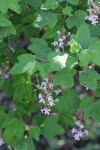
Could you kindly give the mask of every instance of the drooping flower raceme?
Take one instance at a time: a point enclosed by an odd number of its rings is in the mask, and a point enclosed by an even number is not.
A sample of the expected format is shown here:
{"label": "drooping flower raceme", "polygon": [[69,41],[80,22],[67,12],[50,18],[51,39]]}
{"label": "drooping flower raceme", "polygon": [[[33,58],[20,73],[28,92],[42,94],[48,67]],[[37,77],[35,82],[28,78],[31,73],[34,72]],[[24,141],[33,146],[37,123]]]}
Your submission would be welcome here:
{"label": "drooping flower raceme", "polygon": [[72,133],[75,140],[79,140],[83,137],[89,134],[88,133],[88,132],[85,128],[83,124],[79,121],[76,122],[76,127],[71,130]]}
{"label": "drooping flower raceme", "polygon": [[57,31],[58,35],[58,41],[54,41],[52,44],[54,45],[56,52],[59,52],[64,49],[64,47],[69,45],[70,43],[70,36],[69,38],[70,34],[69,32],[66,36],[64,33],[64,32]]}
{"label": "drooping flower raceme", "polygon": [[9,66],[9,62],[4,62],[6,63],[2,63],[0,70],[0,78],[3,80],[11,77],[11,74],[9,73],[10,67]]}
{"label": "drooping flower raceme", "polygon": [[56,96],[57,95],[62,91],[59,89],[54,90],[53,85],[51,82],[51,80],[49,76],[48,78],[44,79],[44,80],[41,84],[40,90],[41,88],[42,93],[39,93],[38,97],[39,99],[39,104],[40,102],[43,106],[42,108],[41,106],[41,111],[44,115],[45,114],[49,115],[51,111],[51,107],[52,107],[60,100],[56,98],[55,100],[52,95],[54,92]]}
{"label": "drooping flower raceme", "polygon": [[89,0],[88,3],[89,9],[86,10],[89,12],[89,15],[85,17],[85,19],[91,21],[92,26],[93,25],[95,25],[99,24],[100,26],[100,20],[99,16],[100,12],[100,4],[99,3],[95,3],[93,0]]}

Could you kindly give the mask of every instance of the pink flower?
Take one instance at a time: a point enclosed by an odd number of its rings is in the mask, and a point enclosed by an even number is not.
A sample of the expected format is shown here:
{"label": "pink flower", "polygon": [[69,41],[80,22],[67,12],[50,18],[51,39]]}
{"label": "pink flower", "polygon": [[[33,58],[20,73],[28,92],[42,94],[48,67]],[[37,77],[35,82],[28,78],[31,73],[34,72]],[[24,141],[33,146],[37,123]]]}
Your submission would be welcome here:
{"label": "pink flower", "polygon": [[44,99],[40,99],[39,102],[40,103],[41,103],[45,104],[45,100]]}
{"label": "pink flower", "polygon": [[48,105],[51,107],[55,105],[53,100],[52,96],[49,96],[48,99],[48,103],[49,101]]}
{"label": "pink flower", "polygon": [[93,15],[86,16],[85,19],[91,21],[93,25],[96,25],[98,23],[97,18],[98,20],[98,16],[91,14]]}
{"label": "pink flower", "polygon": [[71,132],[75,135],[73,136],[75,140],[80,140],[81,137],[88,135],[88,131],[84,129],[84,125],[79,121],[77,121],[74,123],[78,126],[77,127],[72,129]]}
{"label": "pink flower", "polygon": [[51,110],[50,109],[46,107],[47,108],[42,108],[41,106],[41,112],[45,114],[49,115]]}
{"label": "pink flower", "polygon": [[56,104],[52,101],[54,100],[49,100],[48,106],[49,105],[51,107],[55,105]]}
{"label": "pink flower", "polygon": [[45,101],[42,94],[40,92],[39,97],[40,100],[39,101],[40,103],[44,103],[45,105]]}

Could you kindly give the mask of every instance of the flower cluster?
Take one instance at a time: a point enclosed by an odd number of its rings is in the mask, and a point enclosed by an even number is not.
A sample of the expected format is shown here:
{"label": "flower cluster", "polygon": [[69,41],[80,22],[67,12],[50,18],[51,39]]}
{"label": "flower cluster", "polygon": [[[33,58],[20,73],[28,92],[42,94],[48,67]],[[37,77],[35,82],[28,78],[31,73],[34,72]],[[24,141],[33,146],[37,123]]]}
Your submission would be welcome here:
{"label": "flower cluster", "polygon": [[57,97],[54,101],[52,94],[53,94],[54,91],[57,96],[61,91],[62,90],[57,89],[59,90],[54,90],[53,87],[53,83],[52,85],[51,80],[49,76],[48,78],[44,79],[44,80],[41,84],[41,88],[39,88],[43,91],[42,92],[41,94],[40,92],[38,98],[39,96],[39,102],[43,104],[45,106],[43,109],[41,106],[41,111],[44,115],[45,114],[49,115],[51,111],[51,107],[55,105],[55,103],[59,102],[58,101]]}
{"label": "flower cluster", "polygon": [[70,34],[69,32],[66,36],[64,33],[64,32],[57,31],[58,35],[58,41],[55,41],[51,44],[55,45],[53,46],[57,48],[55,48],[56,52],[61,52],[59,51],[64,50],[64,47],[69,45],[70,43]]}
{"label": "flower cluster", "polygon": [[5,79],[10,78],[11,74],[10,76],[9,69],[9,64],[10,63],[6,62],[4,63],[3,63],[1,68],[0,69],[0,78],[4,80]]}
{"label": "flower cluster", "polygon": [[82,138],[84,136],[88,135],[88,132],[85,128],[84,130],[84,126],[80,121],[76,121],[76,127],[71,130],[72,133],[75,140],[80,140],[80,138]]}
{"label": "flower cluster", "polygon": [[1,137],[0,139],[0,145],[1,147],[4,143],[3,139]]}
{"label": "flower cluster", "polygon": [[0,67],[0,75],[1,79],[5,80],[4,79],[10,78],[10,73],[4,73],[2,69]]}
{"label": "flower cluster", "polygon": [[98,3],[93,2],[93,0],[89,0],[88,2],[89,8],[87,11],[89,12],[89,16],[86,16],[85,19],[91,21],[92,26],[93,25],[100,24],[100,17],[99,19],[100,13],[100,4]]}

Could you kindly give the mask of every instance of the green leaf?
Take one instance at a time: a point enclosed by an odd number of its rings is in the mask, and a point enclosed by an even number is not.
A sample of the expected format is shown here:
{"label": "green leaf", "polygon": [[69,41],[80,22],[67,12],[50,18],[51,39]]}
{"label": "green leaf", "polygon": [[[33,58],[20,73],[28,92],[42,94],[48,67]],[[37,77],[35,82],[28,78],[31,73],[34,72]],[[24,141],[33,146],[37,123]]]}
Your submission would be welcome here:
{"label": "green leaf", "polygon": [[40,70],[40,74],[43,79],[47,77],[49,73],[50,71],[51,73],[50,67],[49,69],[49,64],[40,64],[38,67],[39,72]]}
{"label": "green leaf", "polygon": [[3,109],[0,105],[0,128],[1,130],[2,126],[4,123],[6,119],[6,115],[7,116],[5,112],[4,107]]}
{"label": "green leaf", "polygon": [[10,26],[8,27],[0,27],[0,40],[6,37],[10,34],[16,34],[16,30],[15,30],[14,26]]}
{"label": "green leaf", "polygon": [[8,9],[10,9],[17,13],[18,14],[20,14],[21,11],[20,6],[18,3],[20,0],[0,0],[0,11],[3,13],[7,13]]}
{"label": "green leaf", "polygon": [[18,104],[27,104],[31,102],[32,100],[33,102],[33,89],[31,81],[31,77],[29,76],[24,77],[24,75],[19,75],[15,76],[13,83],[13,90],[14,88],[13,95],[13,100]]}
{"label": "green leaf", "polygon": [[68,16],[72,16],[72,9],[73,11],[72,7],[68,6],[66,6],[66,7],[62,9],[63,14]]}
{"label": "green leaf", "polygon": [[87,24],[82,24],[84,25],[81,25],[77,33],[78,34],[75,34],[71,35],[71,39],[73,39],[79,44],[82,46],[82,49],[86,49],[90,46],[89,45],[97,41],[97,38],[93,37],[91,37],[89,28]]}
{"label": "green leaf", "polygon": [[86,96],[84,96],[84,97],[81,101],[80,105],[80,109],[84,109],[84,112],[86,108],[87,110],[87,106],[91,104],[92,104],[92,99],[90,97]]}
{"label": "green leaf", "polygon": [[73,5],[78,5],[79,4],[79,0],[65,0],[68,2]]}
{"label": "green leaf", "polygon": [[92,105],[91,111],[91,115],[93,119],[97,122],[100,122],[100,101],[98,101],[93,104],[95,105]]}
{"label": "green leaf", "polygon": [[77,53],[81,50],[81,46],[74,40],[72,39],[70,43],[70,50],[69,48],[70,53]]}
{"label": "green leaf", "polygon": [[41,129],[37,126],[33,126],[35,127],[30,128],[29,133],[29,137],[32,138],[33,138],[37,141],[39,141],[40,133],[41,135]]}
{"label": "green leaf", "polygon": [[7,97],[11,97],[12,96],[14,91],[12,90],[14,90],[12,85],[11,82],[12,84],[12,79],[10,77],[9,79],[3,80],[0,82],[0,90],[4,91],[5,92],[6,92]]}
{"label": "green leaf", "polygon": [[79,107],[80,103],[80,99],[78,97],[78,93],[74,90],[73,89],[69,90],[68,89],[62,93],[64,94],[59,98],[59,102],[57,103],[55,107],[56,107],[60,110],[58,111],[62,111],[63,109],[70,112],[71,113],[75,112]]}
{"label": "green leaf", "polygon": [[16,118],[11,118],[13,119],[9,119],[6,121],[5,122],[3,126],[5,128],[6,128],[3,134],[3,138],[5,142],[6,143],[10,144],[14,139],[15,136],[17,139],[23,138],[22,137],[24,133],[24,123],[18,119]]}
{"label": "green leaf", "polygon": [[64,110],[64,111],[61,112],[59,116],[59,122],[61,125],[62,126],[65,128],[70,125],[73,126],[74,125],[74,121],[73,114],[69,113],[69,112]]}
{"label": "green leaf", "polygon": [[96,91],[95,92],[95,97],[100,97],[100,82],[99,80]]}
{"label": "green leaf", "polygon": [[99,61],[100,57],[100,42],[95,42],[95,43],[90,45],[89,47],[90,59],[93,63],[99,66],[100,66],[100,59]]}
{"label": "green leaf", "polygon": [[97,84],[97,80],[99,80],[100,78],[100,76],[96,71],[92,70],[88,70],[84,72],[83,71],[80,73],[80,77],[79,78],[81,86],[85,86],[86,85],[89,89],[94,90],[96,90]]}
{"label": "green leaf", "polygon": [[19,63],[15,64],[12,68],[11,70],[11,74],[18,74],[27,72],[30,76],[31,75],[38,70],[37,69],[38,64],[35,60],[35,57],[33,55],[29,54],[24,54],[19,56],[18,57]]}
{"label": "green leaf", "polygon": [[75,12],[74,16],[68,17],[66,21],[67,27],[70,29],[75,26],[78,27],[83,23],[85,23],[85,16],[88,14],[82,10],[79,10],[75,11]]}
{"label": "green leaf", "polygon": [[94,63],[96,65],[100,66],[100,60],[99,62],[100,54],[100,42],[96,42],[92,44],[91,44],[88,49],[86,49],[82,51],[78,54],[77,55],[79,60],[83,66],[87,67],[90,62]]}
{"label": "green leaf", "polygon": [[34,53],[36,54],[36,58],[40,60],[46,60],[47,58],[47,53],[45,53],[52,50],[48,47],[48,46],[46,41],[42,38],[41,39],[37,38],[33,38],[35,39],[32,39],[32,44],[27,48],[30,50]]}
{"label": "green leaf", "polygon": [[57,31],[60,31],[61,29],[61,24],[58,25],[57,23],[54,28],[50,29],[44,33],[43,38],[47,39],[51,39],[55,37],[56,37],[57,33]]}
{"label": "green leaf", "polygon": [[73,87],[74,85],[74,81],[73,77],[76,73],[76,70],[73,70],[69,71],[66,69],[64,69],[58,72],[54,75],[53,84],[56,86],[60,84],[66,87]]}
{"label": "green leaf", "polygon": [[100,33],[100,27],[98,26],[90,26],[90,31],[92,36],[97,37],[99,37]]}
{"label": "green leaf", "polygon": [[51,0],[53,1],[47,0],[46,0],[46,4],[45,2],[41,7],[42,10],[48,10],[52,9],[53,10],[57,8],[58,6],[57,0]]}
{"label": "green leaf", "polygon": [[72,56],[68,56],[68,58],[66,62],[66,68],[69,70],[73,69],[75,66],[76,64],[77,66],[78,62],[76,58]]}
{"label": "green leaf", "polygon": [[90,57],[89,50],[88,49],[84,49],[86,50],[83,50],[79,53],[77,55],[79,60],[84,67],[87,67],[90,62]]}
{"label": "green leaf", "polygon": [[16,149],[17,150],[35,150],[34,146],[34,142],[31,140],[33,139],[27,138],[26,139],[22,139],[18,141],[14,144],[14,146]]}
{"label": "green leaf", "polygon": [[36,7],[36,8],[41,6],[42,4],[42,0],[23,0],[23,3],[27,4],[31,4],[32,6]]}
{"label": "green leaf", "polygon": [[91,118],[97,122],[100,122],[100,101],[97,101],[93,104],[88,106],[86,110],[85,111],[85,116],[88,117],[93,117]]}
{"label": "green leaf", "polygon": [[51,71],[56,71],[62,69],[66,67],[66,63],[68,56],[68,54],[64,53],[66,54],[61,53],[51,52],[48,56],[49,66]]}
{"label": "green leaf", "polygon": [[47,11],[40,11],[35,15],[37,16],[35,22],[34,21],[33,26],[40,28],[47,26],[50,26],[48,27],[52,28],[56,25],[57,21],[58,20],[56,15],[51,12]]}
{"label": "green leaf", "polygon": [[0,15],[0,27],[7,27],[12,26],[12,25],[11,21],[7,19],[5,15],[1,14]]}
{"label": "green leaf", "polygon": [[63,134],[64,133],[64,129],[58,124],[58,116],[48,116],[45,120],[43,126],[44,124],[43,128],[42,133],[48,140],[52,140],[54,137],[54,136]]}

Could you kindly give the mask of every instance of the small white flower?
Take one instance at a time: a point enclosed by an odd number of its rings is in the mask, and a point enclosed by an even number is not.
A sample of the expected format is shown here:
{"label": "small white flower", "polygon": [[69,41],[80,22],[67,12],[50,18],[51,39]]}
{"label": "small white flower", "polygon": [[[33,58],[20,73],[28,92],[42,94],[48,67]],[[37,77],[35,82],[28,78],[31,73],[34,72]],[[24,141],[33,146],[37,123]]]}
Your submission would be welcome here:
{"label": "small white flower", "polygon": [[84,134],[87,135],[88,135],[89,131],[88,133],[88,130],[84,130]]}
{"label": "small white flower", "polygon": [[85,127],[84,126],[81,122],[77,121],[78,122],[75,122],[77,126],[79,126],[81,129]]}
{"label": "small white flower", "polygon": [[43,81],[44,79],[47,83],[49,79],[48,77],[43,79]]}
{"label": "small white flower", "polygon": [[77,131],[74,127],[71,131],[73,133],[75,133]]}
{"label": "small white flower", "polygon": [[54,90],[54,91],[56,94],[57,95],[63,91],[61,90],[57,89],[59,90]]}
{"label": "small white flower", "polygon": [[81,137],[84,135],[84,132],[80,130],[78,131],[77,132],[78,136]]}
{"label": "small white flower", "polygon": [[58,42],[56,41],[52,43],[52,45],[57,46],[58,46]]}
{"label": "small white flower", "polygon": [[56,32],[58,33],[56,34],[61,35],[61,32],[59,31]]}
{"label": "small white flower", "polygon": [[78,134],[77,134],[74,135],[75,140],[78,140],[79,142],[80,138]]}
{"label": "small white flower", "polygon": [[58,48],[54,49],[57,51],[55,52],[60,52],[60,49]]}
{"label": "small white flower", "polygon": [[4,143],[3,139],[1,137],[0,139],[0,145],[1,147]]}
{"label": "small white flower", "polygon": [[56,103],[60,101],[59,100],[57,97],[55,100]]}
{"label": "small white flower", "polygon": [[59,45],[60,48],[64,48],[64,43],[62,42],[60,42]]}
{"label": "small white flower", "polygon": [[63,42],[63,38],[59,38],[59,42]]}
{"label": "small white flower", "polygon": [[45,100],[44,99],[40,99],[39,102],[40,103],[41,103],[45,104]]}
{"label": "small white flower", "polygon": [[41,93],[39,93],[39,99],[42,99],[43,97]]}
{"label": "small white flower", "polygon": [[68,47],[70,45],[70,41],[68,41],[67,43]]}
{"label": "small white flower", "polygon": [[47,86],[47,82],[42,82],[41,86],[43,87]]}
{"label": "small white flower", "polygon": [[53,84],[49,82],[49,88],[52,89],[53,89]]}
{"label": "small white flower", "polygon": [[66,40],[66,36],[65,35],[61,38],[64,40]]}

